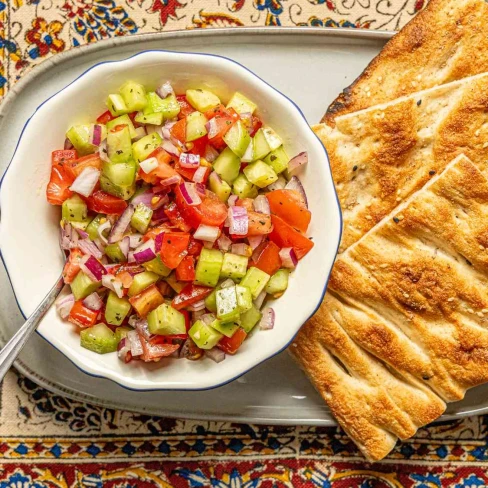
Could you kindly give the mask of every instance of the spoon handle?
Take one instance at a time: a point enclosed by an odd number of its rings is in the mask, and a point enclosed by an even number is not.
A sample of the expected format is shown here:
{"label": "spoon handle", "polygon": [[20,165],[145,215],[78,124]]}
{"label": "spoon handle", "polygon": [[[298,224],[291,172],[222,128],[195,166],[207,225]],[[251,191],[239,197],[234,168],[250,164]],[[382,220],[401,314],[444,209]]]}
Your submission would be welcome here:
{"label": "spoon handle", "polygon": [[31,335],[35,330],[43,317],[52,305],[64,286],[62,275],[55,285],[50,291],[28,319],[23,325],[7,343],[0,352],[0,384],[13,363],[20,353],[25,344]]}

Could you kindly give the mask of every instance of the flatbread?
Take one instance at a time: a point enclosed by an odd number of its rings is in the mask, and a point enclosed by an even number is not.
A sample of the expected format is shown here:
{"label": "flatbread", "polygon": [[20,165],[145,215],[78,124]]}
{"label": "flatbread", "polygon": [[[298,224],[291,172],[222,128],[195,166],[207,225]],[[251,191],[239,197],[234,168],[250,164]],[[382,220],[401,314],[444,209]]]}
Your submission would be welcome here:
{"label": "flatbread", "polygon": [[463,152],[482,170],[486,171],[488,156],[488,72],[410,95],[390,102],[336,118],[334,128],[322,124],[314,128],[328,150],[332,171],[344,218],[344,229],[339,253],[344,251],[378,223],[406,198],[443,170],[447,163]]}
{"label": "flatbread", "polygon": [[387,43],[381,52],[369,65],[356,81],[349,87],[331,104],[321,121],[333,127],[335,117],[393,100],[402,96],[473,75],[488,71],[488,6],[484,0],[431,0],[426,8],[421,12]]}
{"label": "flatbread", "polygon": [[443,413],[444,402],[462,399],[467,389],[488,381],[488,180],[468,158],[461,155],[448,165],[446,170],[409,198],[394,213],[338,257],[332,273],[326,297],[319,311],[301,330],[290,350],[305,370],[342,426],[369,460],[380,460],[393,448],[395,438],[405,438],[414,434],[417,428],[434,420]]}

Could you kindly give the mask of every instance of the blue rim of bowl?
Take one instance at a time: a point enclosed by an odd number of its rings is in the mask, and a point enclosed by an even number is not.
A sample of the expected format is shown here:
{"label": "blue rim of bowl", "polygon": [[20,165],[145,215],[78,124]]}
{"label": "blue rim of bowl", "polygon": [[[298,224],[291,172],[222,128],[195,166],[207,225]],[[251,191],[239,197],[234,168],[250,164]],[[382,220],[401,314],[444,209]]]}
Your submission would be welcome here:
{"label": "blue rim of bowl", "polygon": [[[343,228],[343,217],[336,189],[332,177],[329,157],[326,149],[319,138],[311,128],[305,116],[300,108],[293,100],[270,84],[244,65],[228,57],[213,54],[152,49],[139,52],[123,59],[118,60],[104,61],[97,63],[86,70],[68,84],[42,102],[24,124],[11,159],[5,171],[0,180],[0,193],[3,182],[17,151],[23,136],[24,132],[32,118],[43,105],[83,77],[96,67],[108,64],[124,62],[141,55],[148,53],[165,53],[185,55],[194,55],[222,59],[241,67],[292,104],[303,119],[308,129],[319,142],[324,152],[328,167],[339,218],[339,235],[335,255],[338,251]],[[81,372],[91,377],[110,381],[122,388],[130,391],[145,392],[168,391],[207,391],[222,387],[234,381],[287,349],[294,340],[300,329],[298,329],[289,342],[279,350],[232,378],[216,385],[198,388],[132,388],[104,375],[99,375],[85,370],[37,330],[38,335],[66,358]],[[19,303],[3,254],[0,248],[0,258],[5,269],[18,308],[22,316],[28,320]],[[307,322],[318,310],[324,298],[332,269],[333,263],[327,275],[319,301],[312,312],[303,323]]]}

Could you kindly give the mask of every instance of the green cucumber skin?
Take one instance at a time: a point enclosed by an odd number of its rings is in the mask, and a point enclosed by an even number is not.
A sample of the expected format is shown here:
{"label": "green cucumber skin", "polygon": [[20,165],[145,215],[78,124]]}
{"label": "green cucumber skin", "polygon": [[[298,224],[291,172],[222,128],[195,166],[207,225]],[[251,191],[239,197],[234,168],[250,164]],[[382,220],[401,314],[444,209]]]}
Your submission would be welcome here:
{"label": "green cucumber skin", "polygon": [[80,345],[85,348],[93,352],[100,354],[104,354],[116,351],[119,341],[114,333],[102,322],[91,327],[84,329],[80,332]]}
{"label": "green cucumber skin", "polygon": [[217,344],[223,336],[222,334],[212,327],[206,324],[200,320],[197,320],[190,329],[188,333],[191,338],[200,349],[209,350],[216,346]]}
{"label": "green cucumber skin", "polygon": [[134,276],[132,283],[129,288],[128,292],[128,296],[132,297],[139,294],[146,288],[150,286],[158,281],[160,277],[158,274],[149,271],[145,271]]}
{"label": "green cucumber skin", "polygon": [[105,314],[105,318],[108,323],[112,325],[120,326],[129,313],[132,307],[128,300],[124,298],[119,298],[115,293],[111,291],[108,296],[106,305]]}
{"label": "green cucumber skin", "polygon": [[195,271],[195,283],[205,286],[214,287],[217,285],[219,279],[223,261],[223,255],[220,251],[213,249],[202,249]]}
{"label": "green cucumber skin", "polygon": [[149,331],[153,334],[166,335],[171,335],[186,334],[186,321],[184,315],[167,304],[166,303],[159,306],[148,314],[147,318]]}
{"label": "green cucumber skin", "polygon": [[285,269],[280,269],[273,275],[271,277],[265,288],[266,293],[273,295],[279,293],[285,292],[288,286],[288,281],[290,272]]}
{"label": "green cucumber skin", "polygon": [[101,286],[101,282],[93,282],[84,272],[80,270],[70,285],[73,294],[76,300],[80,300],[85,298],[92,293],[98,290]]}
{"label": "green cucumber skin", "polygon": [[63,220],[71,222],[81,222],[87,219],[88,209],[86,203],[76,194],[64,201],[62,205],[62,216]]}
{"label": "green cucumber skin", "polygon": [[247,257],[231,253],[224,253],[222,267],[220,273],[220,277],[225,278],[230,278],[234,280],[241,279],[246,275],[248,263],[249,259]]}
{"label": "green cucumber skin", "polygon": [[247,272],[245,277],[241,280],[240,285],[243,286],[247,286],[251,291],[253,297],[255,300],[264,289],[270,279],[270,275],[259,269],[255,267],[250,267]]}
{"label": "green cucumber skin", "polygon": [[251,331],[262,318],[262,313],[253,305],[249,310],[241,314],[240,321],[240,325],[248,335]]}

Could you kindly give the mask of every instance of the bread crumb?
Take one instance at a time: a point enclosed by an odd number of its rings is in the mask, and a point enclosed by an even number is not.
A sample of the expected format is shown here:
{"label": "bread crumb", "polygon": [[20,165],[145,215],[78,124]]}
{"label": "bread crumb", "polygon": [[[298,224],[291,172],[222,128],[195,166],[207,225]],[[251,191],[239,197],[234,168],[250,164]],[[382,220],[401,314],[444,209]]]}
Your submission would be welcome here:
{"label": "bread crumb", "polygon": [[450,302],[454,301],[455,298],[454,297],[450,297],[450,299],[449,297],[447,301]]}
{"label": "bread crumb", "polygon": [[478,129],[477,131],[476,129],[475,136],[478,137],[480,136],[480,129]]}
{"label": "bread crumb", "polygon": [[474,312],[474,310],[472,308],[468,308],[467,310],[468,312],[473,314]]}
{"label": "bread crumb", "polygon": [[388,264],[386,263],[384,263],[379,266],[379,267],[383,269],[388,267]]}
{"label": "bread crumb", "polygon": [[485,316],[483,314],[480,310],[478,313],[477,311],[477,315],[482,318]]}

